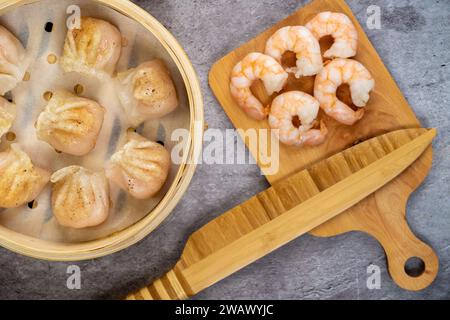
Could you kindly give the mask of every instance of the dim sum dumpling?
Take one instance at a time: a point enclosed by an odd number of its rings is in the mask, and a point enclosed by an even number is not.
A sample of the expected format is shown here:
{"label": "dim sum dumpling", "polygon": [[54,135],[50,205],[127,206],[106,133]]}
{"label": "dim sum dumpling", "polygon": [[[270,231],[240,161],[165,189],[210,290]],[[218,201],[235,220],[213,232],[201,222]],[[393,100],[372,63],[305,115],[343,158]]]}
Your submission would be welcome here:
{"label": "dim sum dumpling", "polygon": [[103,123],[105,109],[94,101],[84,98],[76,96],[68,92],[60,91],[53,94],[45,109],[40,115],[36,124],[37,135],[39,139],[47,142],[57,150],[65,153],[77,156],[82,156],[87,154],[94,148]]}
{"label": "dim sum dumpling", "polygon": [[19,40],[7,29],[0,25],[0,96],[15,88],[20,81],[22,81],[27,67],[25,61],[25,49]]}
{"label": "dim sum dumpling", "polygon": [[109,214],[110,203],[109,192],[109,186],[104,173],[96,173],[79,166],[70,166],[54,173],[51,178],[51,182],[54,183],[52,195],[52,206],[54,215],[59,223],[63,226],[79,229],[83,228],[96,226],[103,223],[107,218]]}
{"label": "dim sum dumpling", "polygon": [[132,125],[136,126],[145,121],[160,118],[174,111],[178,105],[178,100],[175,86],[168,70],[162,61],[158,60],[154,60],[142,64],[136,68],[117,75],[117,84],[119,97]]}
{"label": "dim sum dumpling", "polygon": [[108,22],[101,20],[88,17],[82,18],[80,29],[69,30],[66,37],[63,52],[63,56],[61,59],[61,66],[65,72],[76,72],[96,77],[101,79],[107,76],[111,76],[114,72],[121,53],[122,41],[122,37],[120,31],[114,26]]}
{"label": "dim sum dumpling", "polygon": [[8,131],[11,127],[16,117],[16,105],[10,102],[2,97],[0,97],[0,140],[4,134],[8,132]]}
{"label": "dim sum dumpling", "polygon": [[171,163],[169,153],[164,147],[157,143],[150,141],[135,133],[130,133],[128,139],[128,143],[119,151],[113,155],[107,167],[107,176],[116,184],[135,198],[140,199],[148,199],[155,195],[162,187],[167,179]]}
{"label": "dim sum dumpling", "polygon": [[50,179],[50,173],[43,169],[34,166],[31,160],[27,154],[21,150],[20,146],[13,143],[7,151],[0,153],[0,208],[16,208],[35,199],[41,192]]}

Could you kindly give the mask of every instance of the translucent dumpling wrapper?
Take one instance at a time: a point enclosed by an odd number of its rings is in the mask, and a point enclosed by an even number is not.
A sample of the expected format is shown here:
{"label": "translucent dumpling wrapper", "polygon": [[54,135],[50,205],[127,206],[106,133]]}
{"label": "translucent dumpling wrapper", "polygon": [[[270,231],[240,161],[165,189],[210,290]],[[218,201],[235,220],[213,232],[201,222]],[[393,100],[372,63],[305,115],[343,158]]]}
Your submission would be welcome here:
{"label": "translucent dumpling wrapper", "polygon": [[121,54],[122,42],[122,36],[119,30],[114,26],[108,22],[102,20],[86,17],[81,19],[80,29],[69,30],[67,34],[60,64],[65,72],[76,72],[96,77],[101,79],[112,75],[115,71],[116,66]]}
{"label": "translucent dumpling wrapper", "polygon": [[97,173],[78,166],[69,166],[54,173],[51,178],[51,182],[54,183],[52,195],[52,203],[53,213],[59,223],[63,226],[79,229],[89,227],[93,227],[102,224],[107,218],[109,214],[110,203],[109,190],[109,185],[104,173]]}
{"label": "translucent dumpling wrapper", "polygon": [[7,100],[2,97],[0,97],[0,140],[4,134],[8,132],[12,125],[16,117],[16,105],[13,103],[11,103]]}
{"label": "translucent dumpling wrapper", "polygon": [[49,181],[51,174],[45,170],[34,166],[29,156],[16,144],[12,144],[8,150],[0,153],[0,208],[15,208],[32,201],[39,195]]}
{"label": "translucent dumpling wrapper", "polygon": [[176,90],[170,74],[167,68],[161,60],[154,60],[142,64],[136,68],[118,74],[117,79],[117,89],[120,100],[132,125],[137,126],[144,121],[161,118],[174,111],[178,105],[178,99]]}
{"label": "translucent dumpling wrapper", "polygon": [[26,52],[21,42],[7,29],[0,25],[0,95],[4,95],[15,88],[23,79],[27,66],[25,60]]}
{"label": "translucent dumpling wrapper", "polygon": [[36,124],[37,135],[39,139],[48,143],[57,150],[61,152],[77,156],[82,156],[87,154],[95,147],[97,139],[103,124],[105,109],[96,102],[92,100],[77,96],[65,91],[55,92],[44,110],[40,115]]}
{"label": "translucent dumpling wrapper", "polygon": [[137,199],[148,199],[158,193],[163,186],[168,176],[169,170],[171,163],[169,152],[160,144],[150,141],[135,133],[131,133],[128,138],[128,142],[123,148],[113,155],[107,167],[107,176],[122,189],[129,193],[133,197]]}

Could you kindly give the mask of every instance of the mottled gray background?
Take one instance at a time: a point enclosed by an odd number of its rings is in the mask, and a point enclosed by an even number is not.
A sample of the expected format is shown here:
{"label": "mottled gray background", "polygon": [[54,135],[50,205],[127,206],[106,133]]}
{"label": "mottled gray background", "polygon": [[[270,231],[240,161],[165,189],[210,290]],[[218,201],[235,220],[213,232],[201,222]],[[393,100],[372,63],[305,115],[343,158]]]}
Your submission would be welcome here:
{"label": "mottled gray background", "polygon": [[[440,258],[440,271],[435,283],[422,292],[414,293],[402,290],[393,283],[386,271],[384,252],[375,240],[363,234],[356,233],[325,239],[304,236],[200,294],[197,299],[450,299],[450,163],[448,139],[450,135],[450,52],[450,0],[383,0],[347,1],[365,28],[367,6],[373,4],[380,5],[382,12],[382,30],[365,30],[424,126],[439,128],[439,135],[434,144],[434,167],[425,184],[411,198],[408,208],[408,219],[415,233],[434,247]],[[116,299],[150,282],[175,264],[189,234],[223,212],[242,202],[268,186],[256,166],[211,166],[201,165],[198,170],[190,188],[172,215],[152,234],[135,246],[106,258],[78,263],[82,271],[82,290],[71,291],[66,288],[66,270],[69,263],[50,263],[27,258],[0,248],[0,299]],[[207,75],[213,62],[304,5],[309,1],[287,0],[196,0],[170,0],[162,1],[140,0],[135,2],[145,8],[168,28],[182,44],[198,72],[204,93],[206,118],[210,128],[232,128],[231,124],[212,94],[207,84]],[[370,291],[366,287],[366,267],[374,262],[382,268],[382,289]]]}

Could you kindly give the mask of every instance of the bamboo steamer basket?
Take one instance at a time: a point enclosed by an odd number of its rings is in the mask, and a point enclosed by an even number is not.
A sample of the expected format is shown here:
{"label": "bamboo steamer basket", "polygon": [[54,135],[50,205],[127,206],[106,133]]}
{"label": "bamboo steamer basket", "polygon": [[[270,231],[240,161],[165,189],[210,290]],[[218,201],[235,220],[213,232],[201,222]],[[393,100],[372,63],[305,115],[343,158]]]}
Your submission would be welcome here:
{"label": "bamboo steamer basket", "polygon": [[[52,261],[78,261],[96,258],[108,255],[126,248],[141,240],[154,230],[166,219],[185,193],[193,177],[196,166],[196,160],[201,153],[204,124],[203,103],[200,85],[194,69],[187,55],[172,34],[152,16],[144,10],[127,0],[90,0],[94,3],[108,7],[129,18],[133,19],[156,37],[176,65],[183,79],[189,103],[190,119],[190,135],[185,147],[182,162],[170,188],[161,201],[147,216],[131,226],[110,236],[93,241],[81,243],[61,243],[51,242],[24,235],[8,229],[0,225],[0,245],[14,252],[34,258]],[[0,4],[0,16],[20,6],[39,2],[41,0],[2,0]]]}

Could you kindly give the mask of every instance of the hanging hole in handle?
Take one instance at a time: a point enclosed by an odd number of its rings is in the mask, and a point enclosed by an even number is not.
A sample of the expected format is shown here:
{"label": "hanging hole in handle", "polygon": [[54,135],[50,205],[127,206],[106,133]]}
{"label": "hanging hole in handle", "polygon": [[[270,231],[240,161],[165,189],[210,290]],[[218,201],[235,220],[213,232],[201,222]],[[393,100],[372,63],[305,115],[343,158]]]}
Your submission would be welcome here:
{"label": "hanging hole in handle", "polygon": [[406,262],[404,267],[405,273],[411,277],[415,278],[419,277],[424,273],[425,269],[425,263],[421,258],[417,257],[413,257],[409,259]]}

